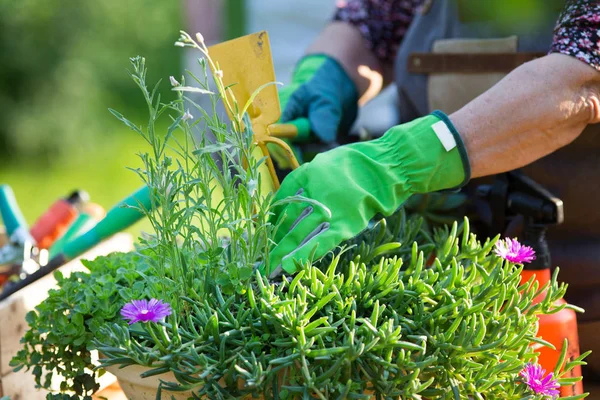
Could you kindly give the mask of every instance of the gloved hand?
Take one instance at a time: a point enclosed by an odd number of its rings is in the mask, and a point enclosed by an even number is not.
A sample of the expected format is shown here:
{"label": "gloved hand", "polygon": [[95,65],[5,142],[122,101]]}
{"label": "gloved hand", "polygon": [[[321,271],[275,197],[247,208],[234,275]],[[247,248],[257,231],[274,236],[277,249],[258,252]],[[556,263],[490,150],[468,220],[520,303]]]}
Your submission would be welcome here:
{"label": "gloved hand", "polygon": [[296,269],[294,261],[307,261],[313,250],[316,258],[322,257],[342,242],[355,236],[366,228],[370,220],[378,214],[388,216],[395,212],[412,194],[425,193],[463,186],[470,178],[470,166],[464,145],[458,133],[446,115],[438,111],[430,115],[392,128],[382,137],[376,140],[346,145],[318,155],[310,162],[293,171],[283,182],[275,197],[276,202],[290,196],[299,195],[319,202],[330,210],[308,202],[291,202],[274,208],[273,223],[279,225],[270,254],[269,276],[273,277],[285,272],[294,273]]}
{"label": "gloved hand", "polygon": [[[306,56],[300,60],[293,74],[291,83],[279,89],[279,97],[282,115],[279,121],[283,123],[303,117],[308,118],[311,129],[311,138],[303,137],[295,138],[292,142],[318,141],[329,144],[334,143],[339,133],[348,133],[356,118],[358,110],[358,93],[354,83],[338,62],[326,55],[319,54]],[[281,168],[288,168],[282,155],[277,153],[277,148],[268,147]]]}

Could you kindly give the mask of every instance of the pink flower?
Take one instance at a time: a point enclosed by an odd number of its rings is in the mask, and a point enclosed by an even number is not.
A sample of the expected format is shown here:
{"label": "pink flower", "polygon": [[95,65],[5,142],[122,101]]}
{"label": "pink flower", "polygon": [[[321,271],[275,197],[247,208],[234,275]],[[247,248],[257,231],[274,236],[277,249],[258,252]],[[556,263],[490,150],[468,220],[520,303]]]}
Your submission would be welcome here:
{"label": "pink flower", "polygon": [[558,389],[560,386],[553,376],[553,372],[549,373],[544,379],[545,370],[539,365],[529,364],[521,371],[520,375],[524,378],[525,382],[535,393],[554,398],[558,397],[560,393]]}
{"label": "pink flower", "polygon": [[520,244],[517,239],[512,239],[508,238],[504,241],[500,240],[496,243],[495,254],[503,258],[504,259],[514,263],[528,263],[535,260],[535,252],[531,247]]}
{"label": "pink flower", "polygon": [[164,303],[160,300],[152,299],[150,301],[144,300],[133,300],[129,303],[125,304],[121,310],[121,316],[128,321],[129,324],[133,324],[139,322],[147,322],[149,321],[156,322],[160,321],[172,313],[171,307],[168,303]]}

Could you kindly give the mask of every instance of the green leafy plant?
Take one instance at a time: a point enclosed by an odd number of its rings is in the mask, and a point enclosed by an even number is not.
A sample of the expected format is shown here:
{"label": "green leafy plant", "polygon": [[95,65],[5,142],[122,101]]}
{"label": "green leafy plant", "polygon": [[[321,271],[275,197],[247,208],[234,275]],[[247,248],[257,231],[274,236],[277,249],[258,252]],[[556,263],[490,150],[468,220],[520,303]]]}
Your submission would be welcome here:
{"label": "green leafy plant", "polygon": [[31,369],[37,383],[40,387],[51,389],[52,379],[58,374],[61,378],[60,390],[74,392],[77,396],[93,392],[99,388],[96,379],[104,371],[94,369],[90,344],[93,338],[105,323],[120,320],[119,312],[122,306],[132,298],[137,298],[153,295],[159,277],[151,275],[142,280],[142,275],[150,268],[146,258],[136,253],[114,253],[108,256],[99,257],[93,261],[82,261],[90,272],[75,272],[65,279],[59,271],[54,275],[57,280],[57,288],[50,291],[47,299],[25,316],[30,328],[22,339],[24,346],[10,362],[18,370],[26,366]]}
{"label": "green leafy plant", "polygon": [[[251,396],[267,398],[364,398],[543,399],[531,391],[519,374],[526,365],[537,361],[534,345],[550,345],[536,337],[538,315],[556,312],[555,301],[563,297],[567,286],[557,283],[557,275],[541,289],[534,280],[520,284],[521,266],[504,260],[492,251],[498,237],[481,242],[470,232],[468,220],[435,230],[404,210],[373,223],[368,230],[322,260],[300,265],[298,274],[270,281],[258,271],[261,265],[270,270],[268,251],[275,228],[268,220],[273,201],[263,182],[264,157],[257,155],[252,139],[251,123],[245,113],[251,102],[240,106],[220,78],[223,72],[213,63],[200,35],[193,38],[183,32],[178,45],[191,47],[203,53],[202,66],[211,68],[218,90],[210,91],[207,75],[192,78],[196,86],[187,86],[184,79],[170,79],[178,99],[163,104],[156,88],[148,89],[144,58],[132,58],[132,78],[140,88],[148,106],[149,120],[142,128],[114,110],[113,114],[145,139],[151,150],[140,154],[145,167],[135,171],[151,190],[153,206],[149,209],[139,208],[149,219],[155,232],[140,239],[140,248],[130,256],[114,255],[88,263],[90,272],[59,279],[59,287],[29,318],[32,327],[24,339],[25,348],[13,362],[16,367],[32,367],[40,385],[49,386],[41,378],[43,369],[64,377],[64,388],[82,396],[95,388],[95,382],[80,384],[77,377],[93,378],[90,350],[102,352],[101,367],[137,365],[148,367],[143,377],[171,372],[174,379],[162,382],[158,390],[191,391],[193,398],[229,399]],[[164,320],[128,324],[116,313],[127,301],[154,298],[170,303],[173,312]],[[95,290],[113,303],[105,309],[80,307]],[[210,96],[213,110],[204,110],[184,95],[189,92]],[[558,383],[573,384],[564,374],[583,362],[583,357],[565,362]],[[171,124],[166,132],[158,132],[155,125],[160,118],[170,118]],[[233,117],[228,123],[215,112],[221,102]],[[56,309],[63,310],[53,319],[41,320]],[[544,292],[547,298],[539,304],[533,300]],[[75,329],[64,322],[75,318]],[[283,201],[306,201],[300,196]],[[58,345],[52,341],[55,336],[63,337]],[[192,122],[191,113],[199,115],[199,120]]]}

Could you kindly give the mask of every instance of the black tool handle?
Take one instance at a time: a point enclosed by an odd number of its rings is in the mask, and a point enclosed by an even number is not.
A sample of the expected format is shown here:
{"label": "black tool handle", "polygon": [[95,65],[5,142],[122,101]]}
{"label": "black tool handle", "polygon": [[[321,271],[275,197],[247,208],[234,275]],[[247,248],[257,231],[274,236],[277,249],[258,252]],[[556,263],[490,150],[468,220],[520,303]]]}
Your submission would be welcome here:
{"label": "black tool handle", "polygon": [[0,295],[0,301],[4,300],[23,288],[47,275],[63,265],[68,261],[63,254],[60,254],[50,260],[50,262],[33,273],[18,281],[10,281],[6,283]]}
{"label": "black tool handle", "polygon": [[548,227],[547,225],[532,223],[531,220],[525,222],[525,224],[521,238],[523,244],[532,247],[536,254],[536,259],[530,263],[525,265],[525,269],[530,270],[539,270],[551,268],[551,259],[550,252],[546,237],[546,234]]}

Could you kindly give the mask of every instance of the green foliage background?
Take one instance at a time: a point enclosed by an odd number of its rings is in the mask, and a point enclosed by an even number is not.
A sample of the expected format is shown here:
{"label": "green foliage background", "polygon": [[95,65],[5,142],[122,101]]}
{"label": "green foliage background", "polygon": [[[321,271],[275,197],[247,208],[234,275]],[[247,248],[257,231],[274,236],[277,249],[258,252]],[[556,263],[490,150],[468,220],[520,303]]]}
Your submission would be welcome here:
{"label": "green foliage background", "polygon": [[[7,183],[13,187],[28,222],[32,223],[52,202],[76,188],[87,190],[95,201],[108,208],[142,184],[135,174],[127,171],[126,166],[138,166],[137,156],[141,142],[134,132],[128,131],[107,111],[109,107],[119,110],[138,123],[145,117],[145,104],[128,75],[129,57],[143,55],[148,61],[151,82],[180,74],[182,52],[173,45],[183,24],[182,0],[105,0],[97,2],[74,0],[0,0],[0,183]],[[161,85],[162,93],[171,98],[167,78]]]}

